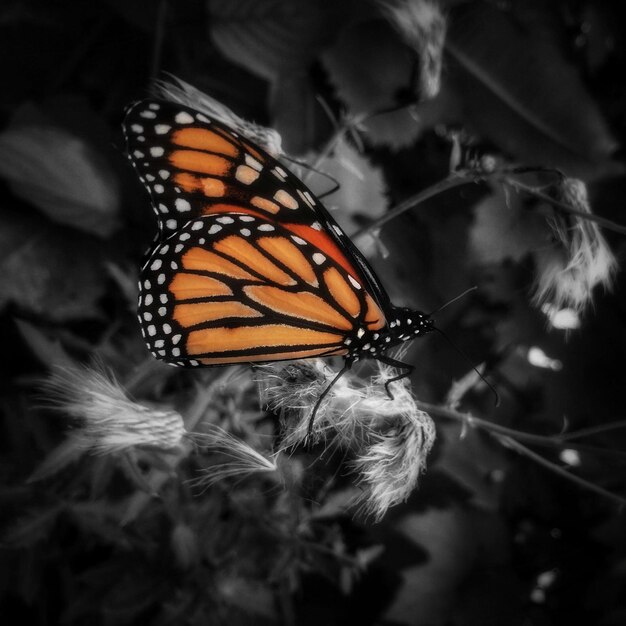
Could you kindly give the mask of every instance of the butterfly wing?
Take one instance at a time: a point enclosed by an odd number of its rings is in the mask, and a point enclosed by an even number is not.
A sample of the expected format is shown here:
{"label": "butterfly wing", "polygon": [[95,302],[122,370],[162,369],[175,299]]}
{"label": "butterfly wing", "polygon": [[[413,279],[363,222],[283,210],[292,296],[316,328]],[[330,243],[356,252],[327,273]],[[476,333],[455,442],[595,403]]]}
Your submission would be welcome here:
{"label": "butterfly wing", "polygon": [[242,207],[238,211],[200,216],[190,220],[168,238],[157,245],[143,269],[140,284],[139,317],[144,337],[155,357],[176,365],[217,365],[240,362],[255,362],[348,354],[351,339],[362,328],[375,331],[385,326],[384,315],[367,291],[341,264],[318,248],[274,221],[251,215]]}
{"label": "butterfly wing", "polygon": [[140,178],[150,194],[159,224],[159,242],[174,236],[189,220],[215,214],[243,213],[275,223],[305,241],[345,270],[372,295],[383,312],[392,309],[385,291],[367,262],[319,201],[302,182],[265,151],[205,114],[176,103],[152,100],[145,100],[129,106],[124,123],[128,154]]}

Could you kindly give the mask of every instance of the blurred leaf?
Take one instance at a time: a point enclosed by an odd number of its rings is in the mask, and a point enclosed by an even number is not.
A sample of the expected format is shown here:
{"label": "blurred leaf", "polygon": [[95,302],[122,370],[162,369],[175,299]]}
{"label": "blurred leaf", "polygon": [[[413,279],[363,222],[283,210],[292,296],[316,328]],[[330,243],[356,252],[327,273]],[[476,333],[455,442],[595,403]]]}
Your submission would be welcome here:
{"label": "blurred leaf", "polygon": [[118,183],[106,160],[85,142],[60,128],[39,126],[9,128],[0,135],[0,176],[6,179],[15,194],[36,206],[54,221],[72,226],[101,237],[108,237],[116,227],[116,216],[120,204]]}
{"label": "blurred leaf", "polygon": [[468,120],[482,136],[492,141],[503,151],[526,163],[560,167],[571,174],[585,177],[613,171],[607,162],[618,146],[596,104],[587,91],[576,68],[565,58],[558,33],[553,30],[548,8],[536,11],[516,2],[516,7],[528,11],[523,15],[488,2],[473,2],[460,5],[451,13],[446,48],[453,63],[449,63],[450,80],[463,101]]}
{"label": "blurred leaf", "polygon": [[323,47],[333,36],[340,23],[340,17],[347,9],[346,3],[328,3],[321,0],[266,0],[262,3],[255,0],[209,0],[211,36],[222,53],[236,64],[242,65],[252,72],[271,81],[279,75],[285,75],[293,72],[300,73],[310,65]]}
{"label": "blurred leaf", "polygon": [[118,518],[119,508],[109,501],[103,500],[70,503],[67,509],[76,527],[89,536],[99,538],[104,544],[127,550],[132,549],[133,545],[133,538],[119,523]]}
{"label": "blurred leaf", "polygon": [[70,437],[54,448],[38,466],[29,478],[29,482],[33,482],[43,480],[58,473],[79,459],[85,452],[85,448],[74,438]]}
{"label": "blurred leaf", "polygon": [[222,599],[228,603],[249,614],[270,619],[276,619],[276,612],[273,594],[268,586],[241,578],[232,576],[224,576],[218,582],[218,586]]}
{"label": "blurred leaf", "polygon": [[293,72],[288,74],[281,74],[272,82],[270,96],[273,127],[281,136],[283,148],[289,155],[302,155],[308,150],[320,144],[330,132],[330,121],[318,102],[307,74]]}
{"label": "blurred leaf", "polygon": [[430,558],[427,562],[403,570],[403,585],[398,591],[391,606],[385,614],[386,620],[404,624],[409,623],[415,626],[429,626],[447,623],[455,603],[457,588],[471,570],[477,549],[477,537],[472,534],[467,524],[466,514],[462,509],[456,507],[440,510],[432,509],[422,514],[406,515],[397,526],[398,530],[410,539],[427,550]]}
{"label": "blurred leaf", "polygon": [[104,292],[105,276],[100,267],[101,258],[98,246],[74,233],[56,228],[48,223],[20,217],[0,213],[0,268],[3,278],[0,294],[0,307],[14,301],[22,309],[51,320],[62,321],[97,317],[96,301]]}
{"label": "blurred leaf", "polygon": [[483,198],[474,208],[474,221],[470,229],[470,249],[475,259],[483,264],[498,263],[508,260],[520,261],[528,254],[549,244],[550,231],[547,227],[545,218],[535,211],[525,210],[521,196],[514,192],[506,193],[502,186],[493,187],[491,194]]}
{"label": "blurred leaf", "polygon": [[[343,138],[336,145],[332,155],[321,162],[320,169],[340,185],[338,189],[324,199],[324,204],[331,209],[333,216],[347,233],[353,232],[365,221],[372,221],[383,214],[387,206],[386,189],[384,179],[380,168],[374,165]],[[329,179],[311,172],[311,180],[306,182],[318,196],[334,185]],[[333,207],[339,210],[332,211]]]}
{"label": "blurred leaf", "polygon": [[180,568],[187,569],[198,563],[200,555],[198,544],[198,536],[189,525],[182,522],[179,522],[173,527],[170,540],[172,549]]}
{"label": "blurred leaf", "polygon": [[[356,21],[342,31],[336,42],[323,56],[323,60],[339,96],[346,103],[353,114],[372,114],[396,105],[398,94],[411,87],[411,78],[414,61],[410,49],[401,42],[397,33],[388,22],[381,20]],[[409,145],[418,137],[421,127],[408,109],[375,116],[363,123],[363,127],[367,130],[369,139],[376,144],[388,145],[396,149]]]}
{"label": "blurred leaf", "polygon": [[63,509],[63,505],[56,505],[39,510],[37,510],[16,520],[14,524],[3,535],[2,542],[12,547],[21,547],[30,546],[46,538],[49,534],[59,515]]}
{"label": "blurred leaf", "polygon": [[445,435],[445,441],[435,465],[436,468],[444,471],[472,494],[472,502],[478,506],[491,510],[497,509],[503,481],[508,464],[505,454],[501,446],[475,429],[468,429],[463,432],[461,427],[457,424],[438,424],[441,435]]}
{"label": "blurred leaf", "polygon": [[15,322],[19,331],[32,351],[41,362],[51,368],[55,365],[64,365],[68,366],[75,365],[74,361],[65,350],[58,339],[50,340],[43,332],[33,325],[22,320],[16,320]]}

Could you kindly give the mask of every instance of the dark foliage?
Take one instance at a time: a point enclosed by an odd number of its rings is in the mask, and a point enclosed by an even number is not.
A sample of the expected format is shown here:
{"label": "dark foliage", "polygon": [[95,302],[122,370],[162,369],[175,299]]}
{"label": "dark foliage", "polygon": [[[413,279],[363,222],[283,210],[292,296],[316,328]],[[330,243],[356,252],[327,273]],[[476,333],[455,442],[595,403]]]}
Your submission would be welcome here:
{"label": "dark foliage", "polygon": [[[626,527],[620,502],[626,497],[624,376],[626,293],[618,270],[612,290],[592,289],[624,255],[626,102],[626,36],[619,2],[442,0],[440,13],[426,0],[386,3],[414,9],[394,20],[381,4],[360,1],[286,0],[97,0],[5,0],[0,8],[0,323],[2,411],[0,445],[0,615],[16,615],[31,624],[325,624],[496,625],[623,624],[626,620]],[[75,445],[82,416],[46,409],[41,383],[58,366],[103,361],[128,395],[170,420],[181,414],[189,431],[216,424],[269,455],[279,418],[260,406],[250,370],[179,371],[159,365],[145,350],[134,315],[139,262],[156,229],[147,197],[124,156],[120,126],[124,106],[145,95],[165,71],[182,78],[246,118],[279,130],[287,153],[307,159],[342,185],[325,201],[375,266],[395,303],[432,311],[475,283],[479,290],[442,311],[436,323],[474,363],[484,363],[502,399],[500,408],[456,351],[435,335],[410,350],[415,396],[432,404],[438,439],[418,489],[376,525],[348,505],[355,489],[345,450],[302,449],[286,460],[279,481],[272,474],[222,480],[201,492],[188,482],[216,462],[216,453],[141,446],[109,454],[87,454]],[[372,233],[366,229],[408,198],[416,205]],[[333,183],[315,175],[309,183],[320,194]],[[565,268],[575,250],[594,259]],[[601,230],[587,230],[590,206]],[[445,408],[445,398],[457,398],[456,413]],[[469,413],[485,422],[468,424]]]}

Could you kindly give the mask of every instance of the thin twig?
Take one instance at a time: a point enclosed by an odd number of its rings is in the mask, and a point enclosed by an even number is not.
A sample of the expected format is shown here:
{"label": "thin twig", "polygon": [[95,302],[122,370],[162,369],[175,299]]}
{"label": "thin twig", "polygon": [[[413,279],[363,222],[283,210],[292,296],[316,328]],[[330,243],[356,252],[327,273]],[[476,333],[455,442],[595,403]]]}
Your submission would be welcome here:
{"label": "thin twig", "polygon": [[553,472],[577,484],[581,487],[603,496],[615,502],[621,506],[626,505],[626,499],[592,483],[568,471],[556,464],[546,459],[512,438],[507,436],[497,435],[497,437],[504,444]]}
{"label": "thin twig", "polygon": [[626,420],[621,421],[616,421],[601,425],[582,429],[568,433],[559,434],[558,437],[561,441],[566,441],[577,438],[591,436],[618,429],[626,428]]}
{"label": "thin twig", "polygon": [[[430,414],[436,415],[457,421],[502,435],[512,437],[519,441],[524,441],[530,444],[552,447],[564,447],[566,440],[582,437],[592,433],[593,429],[588,429],[550,436],[531,433],[514,429],[444,407],[419,401],[417,404],[419,408]],[[566,447],[583,451],[602,454],[612,454],[618,456],[626,456],[626,451],[608,449],[603,447],[572,443],[568,441]]]}
{"label": "thin twig", "polygon": [[501,171],[490,174],[483,174],[479,177],[475,174],[465,174],[457,172],[408,198],[376,220],[353,233],[351,239],[356,240],[379,229],[388,222],[414,207],[439,194],[462,185],[480,182],[490,179],[494,179],[519,191],[523,191],[551,204],[555,207],[576,216],[596,223],[606,229],[622,234],[626,234],[626,227],[613,221],[595,214],[581,211],[564,202],[560,201],[541,191],[507,177],[503,179]]}
{"label": "thin twig", "polygon": [[[622,505],[626,504],[626,499],[623,498],[571,473],[534,452],[519,441],[523,441],[537,445],[543,445],[558,446],[560,435],[556,437],[549,437],[512,429],[444,407],[424,402],[417,402],[418,407],[432,415],[437,415],[460,422],[465,425],[478,427],[486,431],[502,443],[549,469],[581,486],[606,497]],[[608,452],[610,451],[599,447],[598,452],[603,451]],[[577,431],[569,434],[576,437]],[[568,447],[576,447],[568,444]]]}
{"label": "thin twig", "polygon": [[558,200],[543,192],[533,188],[518,181],[513,180],[509,178],[501,179],[502,183],[510,186],[519,191],[523,191],[552,204],[554,206],[580,218],[595,222],[604,228],[622,234],[626,234],[626,227],[606,218],[590,213],[578,210],[568,204]]}
{"label": "thin twig", "polygon": [[475,177],[471,179],[454,174],[408,198],[373,222],[361,228],[351,235],[351,240],[356,240],[375,231],[391,220],[417,205],[433,197],[450,189],[476,181]]}

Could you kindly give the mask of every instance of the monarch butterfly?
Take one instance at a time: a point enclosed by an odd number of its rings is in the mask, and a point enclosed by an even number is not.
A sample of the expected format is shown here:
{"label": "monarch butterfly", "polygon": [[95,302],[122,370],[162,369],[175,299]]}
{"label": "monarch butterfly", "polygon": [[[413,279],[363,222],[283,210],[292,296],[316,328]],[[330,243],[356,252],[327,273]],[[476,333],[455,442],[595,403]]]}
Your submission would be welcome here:
{"label": "monarch butterfly", "polygon": [[[152,99],[133,103],[127,110],[124,125],[128,154],[139,177],[148,190],[158,219],[159,233],[140,273],[138,315],[142,333],[153,356],[175,366],[208,366],[334,356],[343,356],[344,364],[335,381],[357,361],[366,357],[406,370],[385,384],[408,376],[412,368],[385,355],[387,349],[433,330],[431,316],[411,309],[395,307],[367,261],[305,184],[263,149],[207,114],[176,103]],[[310,427],[316,410],[333,383],[319,397],[311,415]]]}

